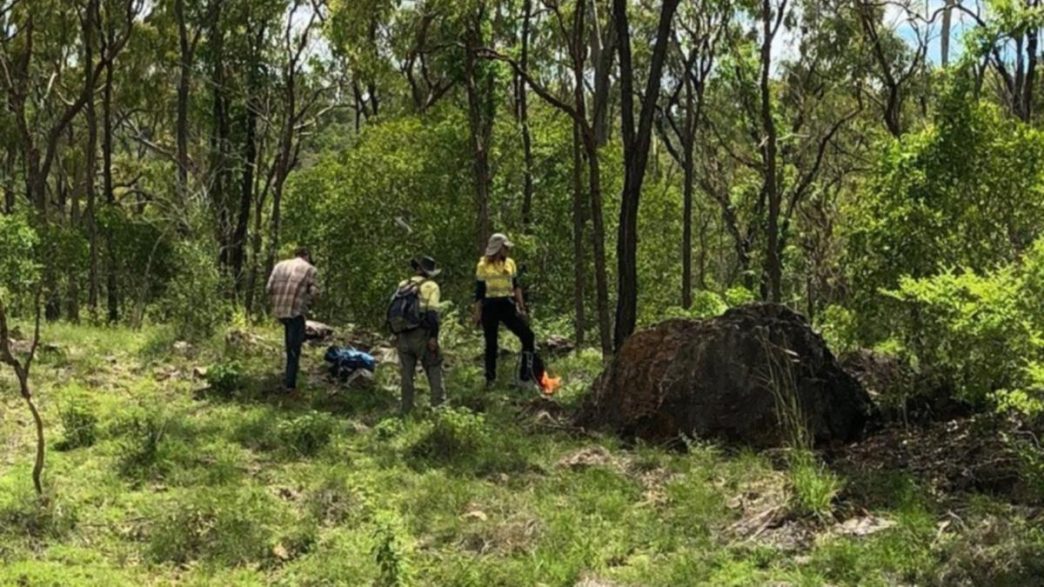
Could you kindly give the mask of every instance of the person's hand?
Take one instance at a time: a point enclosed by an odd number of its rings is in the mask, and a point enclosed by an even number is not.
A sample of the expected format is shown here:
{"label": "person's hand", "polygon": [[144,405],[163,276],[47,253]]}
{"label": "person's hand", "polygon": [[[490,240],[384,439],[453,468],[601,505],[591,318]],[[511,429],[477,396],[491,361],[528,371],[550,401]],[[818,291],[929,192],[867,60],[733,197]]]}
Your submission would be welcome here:
{"label": "person's hand", "polygon": [[476,327],[480,327],[482,321],[480,312],[473,312],[471,319],[472,323]]}
{"label": "person's hand", "polygon": [[429,352],[433,355],[437,355],[439,352],[439,344],[437,338],[430,338],[427,343],[427,348]]}
{"label": "person's hand", "polygon": [[517,309],[517,312],[520,317],[525,318],[527,317],[527,311],[524,305],[519,305]]}

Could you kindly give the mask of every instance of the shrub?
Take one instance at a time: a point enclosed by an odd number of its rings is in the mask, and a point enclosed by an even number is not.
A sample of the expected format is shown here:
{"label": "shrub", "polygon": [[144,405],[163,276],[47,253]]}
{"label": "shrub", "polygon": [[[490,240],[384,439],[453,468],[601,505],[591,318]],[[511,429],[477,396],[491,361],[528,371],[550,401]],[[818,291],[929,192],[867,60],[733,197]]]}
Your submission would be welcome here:
{"label": "shrub", "polygon": [[824,519],[831,517],[833,502],[842,488],[842,480],[818,461],[810,451],[797,450],[791,453],[788,460],[791,490],[791,506],[797,514]]}
{"label": "shrub", "polygon": [[0,534],[16,534],[20,536],[28,536],[34,539],[43,539],[60,540],[75,528],[78,520],[75,510],[70,508],[66,502],[50,494],[42,498],[24,488],[11,492],[0,500]]}
{"label": "shrub", "polygon": [[166,434],[171,422],[167,416],[155,413],[135,416],[117,427],[123,434],[119,464],[120,473],[126,477],[138,479],[161,476],[169,471],[170,463]]}
{"label": "shrub", "polygon": [[270,528],[281,513],[273,497],[263,491],[252,489],[242,490],[224,488],[196,490],[179,495],[172,501],[160,504],[151,516],[148,538],[148,554],[154,562],[184,564],[198,560],[205,560],[230,565],[241,565],[265,560],[269,557],[275,539]]}
{"label": "shrub", "polygon": [[328,445],[336,428],[336,421],[327,414],[311,413],[288,420],[279,423],[277,430],[284,447],[302,456],[312,456]]}
{"label": "shrub", "polygon": [[61,417],[64,435],[63,439],[56,443],[55,448],[59,450],[70,450],[78,448],[90,447],[94,444],[97,436],[97,417],[84,406],[76,405],[71,405],[61,412]]}
{"label": "shrub", "polygon": [[233,395],[243,387],[244,381],[243,371],[241,366],[238,362],[232,361],[231,362],[219,363],[212,366],[206,372],[205,379],[211,391],[223,397],[229,397]]}
{"label": "shrub", "polygon": [[231,309],[224,295],[227,285],[218,265],[214,261],[218,254],[207,246],[199,243],[187,242],[178,245],[177,254],[176,273],[168,282],[164,294],[156,306],[157,318],[161,321],[172,325],[177,337],[190,340],[200,340],[213,334],[216,326],[227,320]]}
{"label": "shrub", "polygon": [[373,556],[379,570],[377,584],[381,587],[405,587],[413,584],[412,571],[409,562],[409,544],[400,536],[404,531],[399,522],[392,514],[385,512],[379,512],[376,517],[376,528],[374,532],[374,539]]}
{"label": "shrub", "polygon": [[484,417],[465,408],[445,408],[436,411],[430,431],[411,447],[412,456],[445,461],[462,455],[475,454],[490,438]]}

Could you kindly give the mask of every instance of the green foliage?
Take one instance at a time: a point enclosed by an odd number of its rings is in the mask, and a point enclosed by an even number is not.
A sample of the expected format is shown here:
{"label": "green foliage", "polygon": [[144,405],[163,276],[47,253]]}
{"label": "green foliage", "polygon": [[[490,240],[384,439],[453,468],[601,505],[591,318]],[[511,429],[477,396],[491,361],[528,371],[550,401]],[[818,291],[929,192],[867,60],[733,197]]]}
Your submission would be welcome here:
{"label": "green foliage", "polygon": [[217,255],[210,247],[194,242],[186,242],[178,246],[176,271],[167,283],[166,288],[155,310],[154,318],[171,325],[177,337],[190,340],[201,340],[213,334],[217,326],[226,321],[231,311],[224,295],[227,290],[227,285],[218,266],[214,261]]}
{"label": "green foliage", "polygon": [[414,584],[413,573],[410,561],[410,547],[408,541],[403,538],[404,531],[398,519],[392,514],[388,512],[380,512],[376,515],[375,528],[373,536],[374,544],[372,554],[379,570],[377,585],[381,587],[408,587]]}
{"label": "green foliage", "polygon": [[443,408],[435,411],[430,431],[411,447],[411,453],[415,456],[441,461],[445,461],[468,456],[476,452],[489,442],[490,432],[486,425],[484,417],[465,408]]}
{"label": "green foliage", "polygon": [[985,274],[948,271],[925,279],[901,278],[898,289],[886,294],[900,304],[893,318],[902,348],[923,371],[929,370],[967,400],[981,404],[991,398],[1004,410],[1014,410],[1031,416],[1040,412],[1044,395],[1044,325],[1038,293],[1044,285],[1044,241],[1037,241],[1020,262]]}
{"label": "green foliage", "polygon": [[131,479],[140,480],[153,477],[161,477],[171,469],[171,447],[165,436],[172,424],[168,415],[158,412],[148,412],[132,416],[117,426],[117,431],[121,433],[119,467],[121,474]]}
{"label": "green foliage", "polygon": [[794,450],[788,456],[788,463],[791,494],[791,508],[800,515],[811,516],[824,520],[832,517],[834,501],[843,486],[841,479],[818,460],[810,450]]}
{"label": "green foliage", "polygon": [[36,260],[35,252],[38,242],[37,234],[22,215],[0,215],[0,295],[6,290],[14,292],[34,284],[39,277],[40,267]]}
{"label": "green foliage", "polygon": [[848,244],[844,266],[854,290],[850,306],[857,311],[862,340],[871,344],[888,335],[892,306],[879,297],[879,290],[898,288],[900,275],[916,279],[927,278],[953,267],[966,267],[982,273],[1015,260],[1035,239],[1044,223],[1044,141],[1040,130],[1006,117],[997,107],[971,99],[963,77],[950,86],[939,108],[934,125],[918,133],[908,134],[885,149],[866,185],[866,190],[844,213]]}
{"label": "green foliage", "polygon": [[854,350],[858,347],[860,337],[858,330],[857,319],[852,311],[842,306],[829,304],[817,318],[819,329],[829,348],[836,354]]}
{"label": "green foliage", "polygon": [[97,435],[97,418],[87,406],[80,404],[70,404],[61,413],[61,418],[64,436],[55,446],[57,450],[70,450],[92,446],[95,442]]}
{"label": "green foliage", "polygon": [[243,388],[244,384],[243,368],[241,364],[235,361],[229,361],[216,364],[208,368],[205,375],[205,379],[208,385],[210,390],[220,396],[227,397],[231,397]]}
{"label": "green foliage", "polygon": [[277,429],[280,440],[286,448],[301,456],[312,456],[328,445],[337,426],[335,420],[327,414],[319,413],[310,413],[280,422]]}
{"label": "green foliage", "polygon": [[148,535],[148,554],[153,561],[185,564],[196,561],[208,561],[231,566],[254,564],[271,560],[274,537],[272,525],[283,514],[274,498],[264,491],[251,487],[242,489],[230,488],[202,489],[176,494],[169,502],[158,505],[150,517]]}
{"label": "green foliage", "polygon": [[[43,496],[38,496],[23,484],[19,488],[3,487],[4,491],[0,493],[0,534],[13,538],[17,536],[26,536],[36,540],[62,540],[75,529],[79,519],[75,508],[62,498],[57,498],[49,492]],[[0,556],[4,551],[0,547]]]}

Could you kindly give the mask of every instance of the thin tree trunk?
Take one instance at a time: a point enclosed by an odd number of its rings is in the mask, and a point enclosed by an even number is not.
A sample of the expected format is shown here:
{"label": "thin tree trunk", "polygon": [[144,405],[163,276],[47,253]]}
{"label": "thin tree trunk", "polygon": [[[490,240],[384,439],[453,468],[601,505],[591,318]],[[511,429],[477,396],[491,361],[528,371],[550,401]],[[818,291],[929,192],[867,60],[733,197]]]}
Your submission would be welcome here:
{"label": "thin tree trunk", "polygon": [[[82,164],[73,163],[72,178],[69,187],[70,198],[69,205],[69,228],[78,232],[82,229],[81,201],[83,196],[82,191],[85,184],[84,177],[84,168]],[[83,267],[76,263],[70,263],[67,269],[67,294],[66,317],[72,324],[78,324],[80,320],[80,273]],[[70,125],[68,133],[69,142],[68,147],[70,152],[74,150],[76,137],[75,138],[74,126]],[[63,173],[67,180],[69,173]]]}
{"label": "thin tree trunk", "polygon": [[245,134],[242,155],[244,164],[240,192],[240,202],[235,229],[232,236],[231,264],[237,292],[242,294],[246,284],[244,266],[251,207],[254,197],[253,193],[257,147],[256,135],[258,118],[257,109],[252,98],[260,94],[258,64],[265,34],[263,23],[257,32],[252,58],[247,75],[247,97],[245,102],[244,119]]}
{"label": "thin tree trunk", "polygon": [[[534,190],[532,141],[529,121],[527,87],[520,74],[517,79],[517,93],[518,117],[522,135],[524,160],[524,185],[522,215],[523,226],[528,230],[532,220],[532,211]],[[524,0],[524,17],[522,31],[521,69],[528,71],[530,34],[532,11],[532,0]]]}
{"label": "thin tree trunk", "polygon": [[642,188],[648,164],[654,113],[659,97],[661,82],[673,17],[680,0],[664,0],[663,2],[642,105],[636,122],[635,115],[633,71],[627,0],[613,0],[620,64],[622,125],[625,161],[625,175],[617,240],[618,284],[614,344],[617,350],[633,332],[637,322],[638,281],[637,276],[638,213]]}
{"label": "thin tree trunk", "polygon": [[[86,207],[85,214],[88,239],[88,306],[92,320],[97,318],[99,291],[99,280],[98,273],[99,259],[96,211],[96,199],[97,138],[98,130],[94,92],[91,91],[85,106],[87,140],[85,146],[85,183]],[[97,15],[95,11],[96,3],[92,2],[88,7],[88,17],[92,22],[84,29],[85,49],[85,72],[88,87],[95,88],[94,72],[95,24]]]}
{"label": "thin tree trunk", "polygon": [[177,111],[176,132],[177,150],[176,154],[177,162],[177,187],[179,199],[182,205],[186,205],[188,201],[188,171],[189,167],[188,144],[188,118],[189,94],[191,81],[193,54],[193,48],[190,42],[185,13],[184,0],[175,0],[174,12],[178,27],[179,43],[179,75],[177,91]]}
{"label": "thin tree trunk", "polygon": [[[105,68],[105,80],[103,90],[102,115],[102,123],[103,187],[106,204],[111,213],[115,213],[116,203],[114,189],[112,157],[113,153],[113,131],[112,108],[113,86],[113,65],[110,59]],[[105,235],[107,254],[107,292],[108,322],[115,323],[119,318],[119,298],[117,274],[117,258],[111,230],[106,230]],[[107,46],[111,47],[113,43],[113,32],[110,27]]]}
{"label": "thin tree trunk", "polygon": [[694,90],[690,76],[687,71],[684,75],[686,99],[685,132],[683,138],[683,168],[684,174],[683,197],[682,271],[682,308],[689,309],[692,305],[692,231],[693,211],[694,169],[695,99]]}
{"label": "thin tree trunk", "polygon": [[[611,21],[602,27],[597,12],[592,15],[593,24],[592,31],[592,52],[591,57],[595,67],[595,76],[594,93],[592,102],[593,112],[593,127],[597,146],[602,147],[608,144],[610,131],[609,108],[611,92],[611,75],[614,63],[616,38],[615,29]],[[598,4],[597,0],[592,0],[592,6],[597,9]]]}
{"label": "thin tree trunk", "polygon": [[212,121],[211,150],[212,154],[210,191],[212,203],[217,214],[217,236],[220,249],[219,262],[224,271],[230,271],[231,235],[232,231],[229,195],[229,167],[230,129],[226,81],[226,71],[224,46],[225,34],[222,19],[223,0],[213,0],[210,13],[210,39],[212,54]]}
{"label": "thin tree trunk", "polygon": [[16,198],[14,186],[15,180],[15,170],[17,163],[17,153],[14,145],[8,144],[5,158],[4,179],[4,183],[3,187],[4,193],[4,210],[5,214],[13,214],[15,206]]}
{"label": "thin tree trunk", "polygon": [[778,304],[781,300],[782,262],[780,247],[779,218],[781,211],[781,199],[777,177],[777,131],[772,112],[771,79],[772,47],[775,31],[771,6],[771,0],[762,0],[762,14],[763,36],[761,50],[760,94],[761,98],[761,122],[764,135],[762,150],[764,173],[763,179],[768,205],[767,232],[767,243],[764,272],[768,300]]}
{"label": "thin tree trunk", "polygon": [[36,446],[35,459],[32,475],[33,484],[38,497],[43,497],[42,473],[45,463],[46,446],[43,421],[34,401],[29,381],[31,367],[40,339],[41,310],[40,305],[40,291],[37,290],[34,306],[35,310],[35,323],[33,340],[28,355],[21,361],[15,358],[10,347],[9,329],[6,310],[2,300],[0,300],[0,362],[9,365],[14,372],[19,386],[20,394],[30,411],[33,419],[36,436]]}
{"label": "thin tree trunk", "polygon": [[[1025,87],[1022,100],[1024,105],[1023,109],[1025,122],[1031,122],[1034,109],[1034,87],[1036,83],[1036,69],[1039,58],[1038,52],[1039,38],[1039,29],[1034,27],[1027,30],[1027,67],[1025,79]],[[1039,0],[1031,0],[1029,3],[1031,8],[1038,9],[1040,4]]]}
{"label": "thin tree trunk", "polygon": [[573,226],[574,260],[574,337],[578,351],[584,344],[586,327],[585,306],[586,263],[584,257],[584,236],[585,214],[584,208],[583,177],[584,166],[582,152],[582,140],[579,122],[574,121],[573,128],[573,168],[572,172],[573,188]]}
{"label": "thin tree trunk", "polygon": [[465,62],[465,69],[469,124],[473,154],[473,168],[475,187],[475,208],[477,216],[475,231],[475,239],[477,250],[481,252],[491,232],[491,225],[489,209],[489,197],[490,177],[488,157],[488,124],[483,113],[486,108],[485,101],[489,98],[484,95],[480,84],[476,51],[482,44],[479,32],[474,30],[469,33],[469,40]]}

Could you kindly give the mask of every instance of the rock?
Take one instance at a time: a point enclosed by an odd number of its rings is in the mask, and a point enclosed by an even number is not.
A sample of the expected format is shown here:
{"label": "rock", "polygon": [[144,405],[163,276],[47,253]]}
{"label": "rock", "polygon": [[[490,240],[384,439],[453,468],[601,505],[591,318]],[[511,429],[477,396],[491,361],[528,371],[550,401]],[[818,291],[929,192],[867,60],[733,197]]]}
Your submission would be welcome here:
{"label": "rock", "polygon": [[541,347],[546,351],[548,355],[555,356],[565,355],[575,350],[575,344],[564,337],[556,335],[552,335],[545,340]]}
{"label": "rock", "polygon": [[793,405],[797,407],[814,443],[849,442],[861,438],[872,410],[872,402],[857,380],[844,371],[821,339],[800,315],[778,304],[752,304],[730,310],[720,317],[704,320],[670,320],[628,338],[607,370],[598,378],[577,417],[579,426],[607,429],[626,437],[637,437],[654,442],[673,441],[683,434],[745,444],[761,448],[784,446],[792,436]]}
{"label": "rock", "polygon": [[334,335],[335,331],[333,327],[318,321],[306,320],[305,327],[305,340],[321,341],[325,341]]}
{"label": "rock", "polygon": [[862,537],[868,536],[893,527],[897,524],[895,521],[889,519],[876,517],[871,515],[861,517],[855,517],[835,526],[830,533],[841,536]]}
{"label": "rock", "polygon": [[184,356],[188,356],[192,351],[192,345],[186,341],[176,341],[172,347],[175,353]]}
{"label": "rock", "polygon": [[598,446],[582,449],[563,457],[558,461],[557,466],[561,468],[565,468],[575,470],[585,469],[590,467],[607,466],[611,466],[615,465],[615,460],[609,452],[604,447]]}

